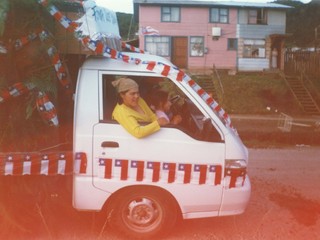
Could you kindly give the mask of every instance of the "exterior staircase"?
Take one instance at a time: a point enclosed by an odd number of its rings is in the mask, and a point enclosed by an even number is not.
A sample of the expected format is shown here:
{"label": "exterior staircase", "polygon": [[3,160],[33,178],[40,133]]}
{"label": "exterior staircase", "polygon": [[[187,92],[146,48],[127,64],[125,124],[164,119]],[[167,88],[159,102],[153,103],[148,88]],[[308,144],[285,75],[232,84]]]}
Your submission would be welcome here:
{"label": "exterior staircase", "polygon": [[209,94],[214,98],[214,100],[218,101],[217,97],[218,98],[216,90],[213,82],[212,75],[197,75],[194,79],[197,83],[202,88]]}
{"label": "exterior staircase", "polygon": [[306,114],[315,115],[320,115],[320,109],[316,102],[304,84],[300,77],[294,76],[285,76],[284,78],[287,84],[291,90],[293,94],[301,106],[303,110]]}

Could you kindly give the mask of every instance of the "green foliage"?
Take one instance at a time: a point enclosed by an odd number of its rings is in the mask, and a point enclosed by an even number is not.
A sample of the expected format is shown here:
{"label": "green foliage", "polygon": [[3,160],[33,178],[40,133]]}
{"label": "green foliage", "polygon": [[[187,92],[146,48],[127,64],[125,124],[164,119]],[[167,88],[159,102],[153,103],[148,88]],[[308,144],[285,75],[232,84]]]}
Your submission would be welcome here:
{"label": "green foliage", "polygon": [[136,38],[135,35],[135,34],[138,30],[138,24],[136,23],[135,22],[132,14],[117,12],[116,14],[117,16],[120,33],[120,37],[121,36],[123,40],[131,40]]}
{"label": "green foliage", "polygon": [[287,27],[286,31],[288,34],[292,34],[286,41],[289,47],[295,46],[304,47],[313,47],[315,40],[315,28],[320,25],[320,3],[318,0],[314,0],[307,4],[304,4],[299,1],[287,0],[279,0],[274,2],[294,7],[287,11]]}
{"label": "green foliage", "polygon": [[9,9],[9,5],[8,0],[1,0],[0,3],[0,38],[3,34],[5,29],[5,22],[7,15],[7,13]]}

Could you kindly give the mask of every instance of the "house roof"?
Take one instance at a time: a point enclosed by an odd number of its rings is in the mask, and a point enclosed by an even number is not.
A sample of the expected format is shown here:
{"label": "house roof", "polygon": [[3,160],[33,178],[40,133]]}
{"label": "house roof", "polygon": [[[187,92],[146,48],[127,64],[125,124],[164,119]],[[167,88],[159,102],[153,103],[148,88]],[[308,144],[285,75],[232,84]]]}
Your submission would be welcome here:
{"label": "house roof", "polygon": [[157,5],[175,5],[196,6],[214,6],[244,8],[269,8],[284,9],[288,9],[293,7],[275,3],[271,3],[249,2],[240,2],[230,1],[226,1],[198,0],[174,0],[176,1],[168,0],[133,0],[134,5],[135,4]]}

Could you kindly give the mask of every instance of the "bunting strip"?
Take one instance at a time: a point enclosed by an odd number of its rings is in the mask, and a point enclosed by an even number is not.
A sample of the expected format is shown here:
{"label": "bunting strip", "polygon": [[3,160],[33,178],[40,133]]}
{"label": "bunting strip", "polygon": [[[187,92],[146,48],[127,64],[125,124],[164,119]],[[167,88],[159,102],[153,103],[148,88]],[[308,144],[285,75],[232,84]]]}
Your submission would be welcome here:
{"label": "bunting strip", "polygon": [[[70,151],[66,152],[55,152],[41,153],[37,152],[23,153],[0,153],[0,175],[12,175],[16,176],[29,175],[71,175],[73,172],[77,174],[86,174],[86,169],[87,161],[86,154],[82,152],[76,153],[75,155]],[[73,155],[75,160],[73,167]]]}
{"label": "bunting strip", "polygon": [[155,183],[158,182],[188,184],[196,184],[200,185],[207,184],[216,186],[221,184],[222,173],[222,169],[221,165],[194,164],[188,163],[184,164],[180,163],[168,162],[163,163],[155,161],[129,160],[123,159],[118,159],[100,158],[98,161],[99,177],[108,180],[114,179],[124,181],[135,181],[139,182],[146,181]]}
{"label": "bunting strip", "polygon": [[8,52],[6,46],[5,48],[5,44],[4,46],[0,41],[0,54],[6,54]]}
{"label": "bunting strip", "polygon": [[24,36],[20,38],[15,40],[14,45],[15,50],[19,50],[28,43],[36,39],[38,36],[42,31],[43,30],[41,30],[33,32],[26,36]]}
{"label": "bunting strip", "polygon": [[36,102],[37,109],[40,114],[40,115],[44,121],[48,123],[49,125],[58,126],[59,124],[59,123],[56,110],[54,106],[45,93],[39,91],[38,94],[38,96]]}
{"label": "bunting strip", "polygon": [[2,103],[11,98],[17,97],[22,95],[28,92],[35,87],[33,84],[28,84],[21,82],[17,82],[19,83],[16,83],[6,89],[0,90],[0,103]]}
{"label": "bunting strip", "polygon": [[127,42],[122,42],[122,47],[123,49],[127,49],[133,52],[140,53],[145,53],[145,51],[131,45],[126,43]]}
{"label": "bunting strip", "polygon": [[62,86],[66,89],[70,89],[71,84],[68,78],[67,79],[67,74],[64,65],[63,65],[58,52],[56,48],[53,46],[51,46],[47,51],[50,58],[55,69],[56,75]]}
{"label": "bunting strip", "polygon": [[246,173],[247,173],[245,168],[236,169],[228,168],[225,172],[225,176],[229,176],[230,178],[229,188],[233,188],[237,187],[237,181],[239,177],[243,180],[241,182],[240,185],[243,186],[244,184],[244,182],[246,177]]}

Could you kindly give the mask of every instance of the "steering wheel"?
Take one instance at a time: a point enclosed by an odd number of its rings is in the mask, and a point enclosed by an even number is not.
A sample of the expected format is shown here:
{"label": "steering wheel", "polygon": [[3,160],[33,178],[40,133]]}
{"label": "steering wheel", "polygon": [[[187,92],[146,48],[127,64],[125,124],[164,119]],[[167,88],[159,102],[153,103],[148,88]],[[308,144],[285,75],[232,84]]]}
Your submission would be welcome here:
{"label": "steering wheel", "polygon": [[179,124],[181,127],[191,132],[195,131],[197,128],[191,115],[191,111],[190,106],[191,104],[189,99],[183,98],[183,103],[179,105],[178,102],[179,101],[173,102],[171,107],[173,115],[179,115],[182,117],[182,121]]}

